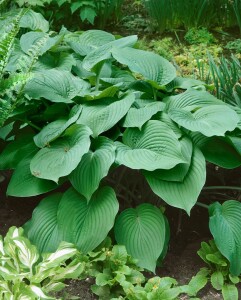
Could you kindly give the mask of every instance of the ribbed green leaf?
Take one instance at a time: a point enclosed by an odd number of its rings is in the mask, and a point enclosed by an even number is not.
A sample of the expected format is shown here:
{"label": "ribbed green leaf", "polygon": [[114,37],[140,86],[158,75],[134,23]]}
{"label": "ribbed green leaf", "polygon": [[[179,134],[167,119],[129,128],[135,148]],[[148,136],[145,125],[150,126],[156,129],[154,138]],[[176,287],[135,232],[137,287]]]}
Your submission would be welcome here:
{"label": "ribbed green leaf", "polygon": [[176,108],[180,109],[183,108],[187,108],[192,107],[192,109],[199,108],[208,105],[223,105],[226,107],[225,103],[215,97],[209,93],[205,91],[199,91],[194,89],[190,89],[182,93],[177,95],[164,98],[164,102],[167,104],[166,109],[168,110]]}
{"label": "ribbed green leaf", "polygon": [[194,147],[192,157],[191,163],[188,171],[182,182],[176,182],[161,180],[153,176],[150,172],[146,172],[145,176],[153,192],[163,199],[167,203],[172,206],[183,209],[189,214],[191,209],[195,204],[203,186],[204,186],[206,177],[206,166],[204,157],[199,149]]}
{"label": "ribbed green leaf", "polygon": [[196,132],[200,132],[208,137],[217,135],[223,137],[226,131],[233,131],[236,127],[238,123],[238,117],[235,111],[227,106],[221,105],[209,105],[196,110],[193,114],[189,111],[182,109],[173,109],[169,110],[169,115],[172,119],[174,121],[181,126],[189,130]]}
{"label": "ribbed green leaf", "polygon": [[145,107],[141,108],[130,108],[130,109],[127,114],[122,125],[124,127],[138,127],[140,130],[144,123],[145,123],[150,120],[152,116],[158,112],[163,110],[165,106],[165,104],[161,102],[152,102],[154,103],[147,104]]}
{"label": "ribbed green leaf", "polygon": [[127,65],[132,72],[138,73],[144,76],[144,78],[154,82],[161,86],[165,85],[172,81],[176,76],[176,71],[173,65],[165,59],[154,53],[135,49],[129,48],[119,49],[115,48],[112,50],[112,54],[115,59],[122,64]]}
{"label": "ribbed green leaf", "polygon": [[30,164],[31,158],[27,158],[27,159],[22,160],[18,165],[13,174],[9,183],[7,191],[7,195],[18,197],[29,197],[39,195],[50,191],[56,188],[57,188],[57,184],[52,181],[48,181],[46,180],[40,179],[32,175],[30,169]]}
{"label": "ribbed green leaf", "polygon": [[57,213],[62,194],[56,193],[45,198],[40,202],[33,212],[32,217],[24,226],[24,230],[31,242],[36,245],[40,252],[54,252],[58,247],[61,241],[61,236],[56,225],[57,223]]}
{"label": "ribbed green leaf", "polygon": [[230,263],[230,271],[232,275],[239,276],[241,273],[241,259],[240,261],[241,253],[241,203],[234,200],[230,200],[223,203],[223,205],[217,202],[213,204],[209,208],[209,213],[210,217],[209,224],[210,230],[214,238],[216,244],[218,248],[222,255],[228,259]]}
{"label": "ribbed green leaf", "polygon": [[86,56],[88,54],[92,51],[106,44],[115,40],[115,36],[107,32],[99,30],[88,30],[81,34],[82,35],[76,34],[72,34],[66,35],[65,39],[68,45],[77,53],[82,56]]}
{"label": "ribbed green leaf", "polygon": [[58,137],[72,124],[77,120],[82,110],[82,106],[80,106],[76,105],[71,111],[69,117],[70,118],[66,120],[64,119],[60,119],[48,124],[34,137],[34,141],[36,145],[40,148],[42,148],[46,146],[51,142]]}
{"label": "ribbed green leaf", "polygon": [[76,65],[76,61],[73,56],[72,54],[66,53],[65,52],[55,53],[55,51],[53,55],[48,52],[39,58],[37,62],[35,64],[33,70],[35,72],[40,72],[44,70],[55,69],[72,72],[71,71],[72,69],[73,68],[71,67]]}
{"label": "ribbed green leaf", "polygon": [[115,218],[118,211],[118,202],[116,198],[114,190],[109,187],[104,187],[95,192],[88,204],[85,198],[79,194],[72,188],[67,191],[59,201],[58,196],[50,196],[44,199],[35,210],[32,218],[27,225],[27,232],[30,239],[42,252],[52,251],[56,250],[60,241],[65,241],[73,243],[84,253],[91,251],[99,245],[106,237],[110,229],[113,227]]}
{"label": "ribbed green leaf", "polygon": [[239,298],[238,294],[238,290],[236,286],[234,285],[228,284],[230,285],[224,285],[222,289],[222,293],[223,297],[224,300],[238,300]]}
{"label": "ribbed green leaf", "polygon": [[39,13],[37,13],[32,10],[28,10],[23,16],[20,21],[20,27],[24,28],[28,28],[32,30],[40,30],[44,32],[48,32],[49,30],[49,24],[47,20],[45,20],[43,16]]}
{"label": "ribbed green leaf", "polygon": [[[182,153],[185,160],[185,163],[181,163],[177,165],[173,168],[169,170],[165,170],[163,169],[157,170],[150,172],[149,171],[150,175],[158,179],[166,181],[181,182],[183,181],[190,167],[192,157],[193,147],[192,143],[188,138],[184,137],[184,138],[180,140],[181,148]],[[144,172],[146,174],[149,172]]]}
{"label": "ribbed green leaf", "polygon": [[44,179],[54,180],[52,181],[58,182],[59,178],[63,176],[69,175],[77,166],[81,160],[83,155],[88,152],[90,144],[90,140],[91,130],[87,126],[81,125],[74,125],[67,129],[64,135],[60,138],[52,143],[49,147],[43,148],[34,156],[32,160],[30,165],[31,173],[35,176]]}
{"label": "ribbed green leaf", "polygon": [[125,245],[128,252],[132,257],[138,259],[138,264],[142,267],[147,269],[155,273],[156,262],[158,258],[162,252],[165,242],[165,238],[167,227],[165,222],[164,217],[161,212],[158,208],[150,204],[145,203],[139,206],[135,209],[127,209],[122,212],[117,218],[114,229],[115,231],[115,236],[118,243],[119,244]]}
{"label": "ribbed green leaf", "polygon": [[83,105],[83,110],[77,122],[79,124],[83,124],[89,126],[93,132],[93,136],[95,137],[113,127],[121,118],[125,116],[135,99],[135,96],[132,94],[128,94],[121,100],[116,101],[112,98],[108,99],[101,99],[94,102],[89,102]]}
{"label": "ribbed green leaf", "polygon": [[53,69],[51,70],[47,70],[42,72],[36,73],[33,79],[28,82],[26,86],[25,91],[30,97],[37,99],[43,97],[53,102],[58,102],[71,103],[73,98],[78,95],[85,94],[89,88],[89,84],[83,80],[79,78],[74,76],[69,72],[60,70]]}
{"label": "ribbed green leaf", "polygon": [[193,142],[197,145],[204,155],[206,160],[212,163],[224,168],[231,169],[235,168],[241,165],[241,156],[239,152],[237,147],[233,146],[229,141],[229,137],[215,137],[217,136],[211,137],[207,137],[199,133],[192,133],[191,135]]}
{"label": "ribbed green leaf", "polygon": [[181,152],[181,146],[174,132],[164,123],[160,121],[151,120],[146,123],[141,130],[134,128],[127,128],[123,135],[123,144],[119,142],[116,142],[117,148],[117,156],[116,161],[120,164],[127,166],[133,169],[143,169],[151,171],[158,169],[171,169],[177,164],[185,162],[184,158]]}
{"label": "ribbed green leaf", "polygon": [[239,154],[240,156],[241,154],[241,138],[237,136],[227,136],[228,139]]}
{"label": "ribbed green leaf", "polygon": [[115,40],[96,49],[87,54],[83,61],[83,66],[85,69],[90,71],[95,65],[100,62],[111,58],[112,50],[115,49],[120,49],[120,51],[123,51],[125,47],[132,47],[137,41],[137,37],[138,36],[134,35],[133,36],[129,36]]}
{"label": "ribbed green leaf", "polygon": [[92,148],[96,149],[87,153],[83,156],[80,163],[77,167],[69,176],[70,181],[74,188],[81,194],[89,201],[91,197],[94,192],[98,187],[101,180],[103,178],[108,174],[109,169],[114,162],[115,158],[115,147],[114,143],[110,140],[104,137],[100,137],[92,143]]}

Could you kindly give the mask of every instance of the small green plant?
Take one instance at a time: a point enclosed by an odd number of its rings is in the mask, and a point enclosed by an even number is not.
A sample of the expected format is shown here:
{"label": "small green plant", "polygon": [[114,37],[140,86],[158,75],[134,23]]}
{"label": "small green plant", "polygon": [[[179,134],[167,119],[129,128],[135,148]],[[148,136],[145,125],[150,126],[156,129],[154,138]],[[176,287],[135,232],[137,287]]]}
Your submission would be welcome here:
{"label": "small green plant", "polygon": [[211,44],[215,42],[215,38],[214,37],[207,29],[208,28],[193,28],[189,29],[184,38],[190,44]]}
{"label": "small green plant", "polygon": [[236,286],[240,281],[240,277],[232,275],[229,269],[230,267],[229,262],[220,252],[216,246],[213,240],[208,243],[202,241],[201,248],[197,253],[208,266],[207,270],[208,274],[208,278],[213,288],[218,291],[222,291],[223,296],[224,300],[228,300],[230,299],[234,300],[238,300],[238,290]]}
{"label": "small green plant", "polygon": [[31,244],[27,238],[24,235],[22,228],[11,227],[3,240],[0,235],[0,295],[1,299],[24,299],[28,300],[41,299],[56,299],[49,294],[62,290],[65,286],[64,281],[69,278],[78,278],[84,270],[82,263],[72,259],[71,263],[67,262],[77,254],[77,250],[72,244],[66,243],[62,243],[54,253],[41,255],[35,246]]}
{"label": "small green plant", "polygon": [[241,39],[236,39],[236,40],[228,42],[225,47],[227,49],[232,51],[233,52],[238,53],[236,54],[241,54]]}

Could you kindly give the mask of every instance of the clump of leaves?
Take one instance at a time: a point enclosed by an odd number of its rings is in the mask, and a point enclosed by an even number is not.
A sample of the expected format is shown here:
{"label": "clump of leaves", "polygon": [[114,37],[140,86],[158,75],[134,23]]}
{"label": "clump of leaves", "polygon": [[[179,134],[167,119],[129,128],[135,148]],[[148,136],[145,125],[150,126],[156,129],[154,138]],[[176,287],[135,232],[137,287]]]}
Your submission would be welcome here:
{"label": "clump of leaves", "polygon": [[222,291],[223,296],[225,300],[233,299],[238,300],[238,290],[236,286],[240,281],[240,277],[231,274],[229,269],[230,265],[229,261],[222,255],[215,244],[213,240],[208,243],[202,241],[201,248],[197,253],[208,266],[207,270],[207,276],[211,283],[212,287],[218,291]]}
{"label": "clump of leaves", "polygon": [[207,44],[207,45],[211,44],[215,42],[215,39],[212,33],[210,33],[207,29],[207,28],[202,27],[204,28],[193,28],[189,29],[184,38],[190,44]]}
{"label": "clump of leaves", "polygon": [[233,52],[235,52],[237,54],[241,54],[241,39],[237,39],[233,41],[229,41],[226,45],[225,48],[232,51]]}
{"label": "clump of leaves", "polygon": [[77,253],[76,248],[71,244],[64,242],[60,244],[58,248],[54,253],[41,255],[35,246],[31,244],[29,240],[24,236],[22,228],[11,227],[3,240],[1,235],[0,238],[0,295],[1,299],[26,299],[31,300],[36,299],[57,299],[50,296],[50,293],[62,290],[65,286],[64,281],[69,278],[78,278],[84,270],[82,263],[75,260],[69,263],[69,259],[73,258]]}

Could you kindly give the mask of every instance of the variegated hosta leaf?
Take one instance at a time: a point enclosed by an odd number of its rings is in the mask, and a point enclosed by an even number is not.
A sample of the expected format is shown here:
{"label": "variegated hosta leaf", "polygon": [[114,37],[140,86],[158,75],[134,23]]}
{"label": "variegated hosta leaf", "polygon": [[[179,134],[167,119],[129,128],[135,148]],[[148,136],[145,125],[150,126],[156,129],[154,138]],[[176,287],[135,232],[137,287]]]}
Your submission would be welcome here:
{"label": "variegated hosta leaf", "polygon": [[[205,183],[206,177],[206,166],[204,156],[198,148],[194,147],[193,150],[191,162],[189,169],[182,181],[178,182],[167,180],[160,179],[150,172],[145,172],[145,176],[153,192],[163,199],[167,203],[172,206],[183,209],[189,214],[191,209],[195,204],[200,193]],[[173,176],[176,176],[175,171]],[[177,169],[177,172],[181,171]]]}
{"label": "variegated hosta leaf", "polygon": [[77,166],[81,160],[83,155],[88,152],[90,144],[90,136],[92,132],[87,126],[75,124],[68,128],[63,136],[55,141],[49,146],[41,149],[33,158],[30,164],[31,173],[35,176],[44,179],[54,180],[52,181],[58,182],[59,178],[65,176],[69,175]]}
{"label": "variegated hosta leaf", "polygon": [[93,132],[93,137],[97,137],[100,134],[108,130],[114,126],[120,119],[124,117],[133,103],[135,99],[134,94],[127,94],[123,99],[116,101],[112,98],[103,99],[97,100],[93,102],[90,102],[83,104],[83,110],[77,122],[79,124],[83,124],[88,126]]}
{"label": "variegated hosta leaf", "polygon": [[143,75],[145,79],[149,80],[155,85],[162,86],[167,84],[173,80],[176,76],[176,70],[172,64],[162,57],[154,53],[136,49],[132,48],[127,48],[121,49],[115,48],[111,51],[113,57],[120,63],[128,66],[131,71]]}
{"label": "variegated hosta leaf", "polygon": [[103,187],[96,191],[89,202],[87,203],[86,199],[72,188],[67,191],[60,200],[60,195],[50,196],[44,199],[34,211],[32,219],[27,223],[25,228],[30,239],[38,247],[41,252],[55,251],[61,241],[65,241],[75,244],[82,252],[86,253],[96,248],[106,237],[110,229],[113,227],[115,218],[119,207],[114,190],[109,187]]}
{"label": "variegated hosta leaf", "polygon": [[117,218],[115,225],[115,237],[118,243],[125,246],[128,252],[133,258],[138,259],[138,264],[142,267],[147,269],[155,273],[156,262],[158,258],[161,254],[164,247],[165,241],[165,236],[167,233],[167,229],[168,223],[166,223],[163,215],[159,209],[154,206],[146,203],[139,206],[135,209],[132,208],[124,210]]}
{"label": "variegated hosta leaf", "polygon": [[237,126],[239,120],[236,112],[227,106],[223,105],[210,105],[197,109],[193,114],[189,111],[182,109],[173,109],[169,110],[169,115],[172,119],[174,121],[181,126],[191,131],[195,132],[199,132],[208,137],[217,135],[218,136],[224,136],[226,131],[233,131]]}
{"label": "variegated hosta leaf", "polygon": [[123,144],[119,142],[116,142],[117,148],[117,155],[116,159],[117,163],[122,164],[133,169],[142,169],[152,171],[158,169],[171,169],[177,164],[186,162],[181,151],[181,145],[173,131],[164,123],[160,121],[152,120],[146,123],[141,130],[134,128],[127,128],[123,135]]}
{"label": "variegated hosta leaf", "polygon": [[160,111],[164,110],[165,106],[165,104],[161,102],[154,102],[149,104],[148,103],[145,107],[139,108],[130,108],[126,116],[122,125],[124,127],[138,127],[140,130],[144,123],[145,123],[150,120],[153,115]]}
{"label": "variegated hosta leaf", "polygon": [[87,153],[83,156],[80,163],[77,167],[69,176],[70,181],[74,188],[81,194],[89,201],[92,195],[98,187],[102,178],[106,176],[111,166],[115,160],[115,146],[113,142],[105,137],[100,137],[92,143],[92,149],[95,148],[95,150]]}
{"label": "variegated hosta leaf", "polygon": [[70,113],[69,118],[70,119],[59,119],[55,121],[50,123],[43,128],[34,138],[34,141],[36,145],[40,148],[42,148],[46,146],[51,142],[62,134],[69,126],[75,122],[76,122],[79,117],[82,110],[82,106],[78,105],[74,106]]}
{"label": "variegated hosta leaf", "polygon": [[210,230],[214,238],[217,247],[223,256],[225,256],[229,260],[230,264],[230,271],[232,275],[239,276],[241,273],[241,259],[240,261],[241,253],[241,203],[237,201],[233,200],[225,201],[222,206],[220,203],[216,202],[209,207],[209,213],[210,217],[209,224]]}
{"label": "variegated hosta leaf", "polygon": [[39,99],[43,97],[53,102],[57,102],[72,103],[72,99],[78,95],[85,94],[89,88],[89,84],[83,80],[77,77],[73,76],[70,72],[56,69],[52,69],[50,70],[46,70],[35,74],[34,78],[29,81],[26,86],[25,89],[26,94],[35,99]]}

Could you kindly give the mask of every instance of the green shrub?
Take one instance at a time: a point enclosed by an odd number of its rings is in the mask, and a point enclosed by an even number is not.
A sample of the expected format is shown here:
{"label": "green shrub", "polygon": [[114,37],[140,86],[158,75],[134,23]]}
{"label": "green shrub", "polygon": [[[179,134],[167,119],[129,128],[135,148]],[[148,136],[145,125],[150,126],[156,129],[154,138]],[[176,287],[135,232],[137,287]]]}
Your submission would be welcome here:
{"label": "green shrub", "polygon": [[215,42],[215,39],[213,35],[205,28],[199,28],[201,29],[194,28],[190,28],[192,29],[189,29],[184,38],[190,44],[210,44]]}

